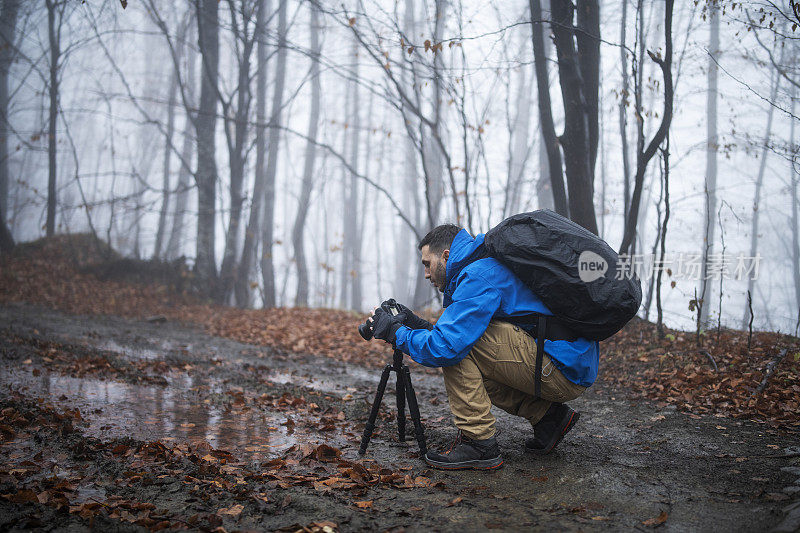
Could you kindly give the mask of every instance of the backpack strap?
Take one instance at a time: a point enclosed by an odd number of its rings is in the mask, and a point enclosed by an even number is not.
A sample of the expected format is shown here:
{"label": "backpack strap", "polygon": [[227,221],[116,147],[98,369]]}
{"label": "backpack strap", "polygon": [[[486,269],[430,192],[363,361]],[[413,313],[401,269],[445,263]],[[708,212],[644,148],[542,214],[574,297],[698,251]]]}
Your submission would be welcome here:
{"label": "backpack strap", "polygon": [[[548,316],[544,327],[544,338],[548,340],[561,340],[574,341],[580,336],[573,330],[562,320],[554,316]],[[538,313],[533,313],[528,315],[505,317],[498,319],[519,327],[535,339],[537,339],[542,328],[539,327],[539,319],[542,315]]]}
{"label": "backpack strap", "polygon": [[545,340],[561,340],[574,341],[579,336],[561,320],[554,316],[548,316],[536,313],[523,316],[505,317],[499,319],[519,327],[536,340],[536,351],[534,385],[534,394],[536,398],[541,398],[541,379]]}
{"label": "backpack strap", "polygon": [[539,315],[537,325],[536,350],[535,370],[534,381],[534,388],[535,398],[541,398],[541,379],[543,359],[545,334],[547,327],[548,318],[544,315]]}

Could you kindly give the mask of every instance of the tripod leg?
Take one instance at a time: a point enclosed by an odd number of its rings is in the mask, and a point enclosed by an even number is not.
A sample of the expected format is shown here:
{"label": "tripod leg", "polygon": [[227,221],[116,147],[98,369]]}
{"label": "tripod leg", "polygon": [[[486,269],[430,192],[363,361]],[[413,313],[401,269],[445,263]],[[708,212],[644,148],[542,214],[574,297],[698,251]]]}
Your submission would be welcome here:
{"label": "tripod leg", "polygon": [[403,365],[402,369],[404,377],[405,386],[409,409],[415,430],[416,439],[420,450],[420,454],[424,457],[427,452],[427,448],[424,433],[424,428],[422,424],[418,405],[415,392],[411,380],[410,371],[408,367]]}
{"label": "tripod leg", "polygon": [[359,452],[360,456],[365,453],[375,427],[375,423],[388,380],[392,365],[387,365],[383,370],[368,420],[365,427],[364,433],[362,437]]}
{"label": "tripod leg", "polygon": [[398,430],[398,438],[400,442],[405,442],[406,420],[405,412],[406,396],[405,398],[406,390],[405,377],[403,372],[397,372],[396,393],[397,414]]}

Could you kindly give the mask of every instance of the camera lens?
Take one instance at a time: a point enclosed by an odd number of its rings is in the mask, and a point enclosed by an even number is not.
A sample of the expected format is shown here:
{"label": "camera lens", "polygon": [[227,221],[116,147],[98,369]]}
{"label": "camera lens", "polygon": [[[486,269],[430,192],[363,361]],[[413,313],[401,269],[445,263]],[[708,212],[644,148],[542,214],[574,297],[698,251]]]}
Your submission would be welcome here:
{"label": "camera lens", "polygon": [[372,338],[373,334],[372,328],[369,323],[366,322],[358,326],[358,331],[361,337],[365,340],[369,340]]}

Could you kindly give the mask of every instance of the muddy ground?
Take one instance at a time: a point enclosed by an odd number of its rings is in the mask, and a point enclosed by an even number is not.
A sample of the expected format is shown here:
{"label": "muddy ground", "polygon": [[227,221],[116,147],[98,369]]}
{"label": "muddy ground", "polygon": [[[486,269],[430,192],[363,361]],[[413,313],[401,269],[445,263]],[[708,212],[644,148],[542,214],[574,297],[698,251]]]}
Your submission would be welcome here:
{"label": "muddy ground", "polygon": [[[397,442],[393,386],[388,389],[375,435],[364,458],[358,455],[358,446],[380,372],[313,354],[291,354],[206,335],[197,327],[167,322],[71,316],[31,305],[0,306],[0,454],[0,530],[119,531],[175,529],[354,531],[414,531],[662,529],[672,531],[793,531],[800,527],[800,439],[796,430],[712,416],[701,417],[626,398],[626,394],[601,380],[572,406],[583,414],[580,422],[552,455],[540,459],[521,452],[531,428],[523,420],[498,412],[499,441],[506,461],[503,469],[491,472],[444,472],[428,469],[420,459],[415,441]],[[412,371],[429,447],[444,447],[454,435],[441,377],[414,366]]]}

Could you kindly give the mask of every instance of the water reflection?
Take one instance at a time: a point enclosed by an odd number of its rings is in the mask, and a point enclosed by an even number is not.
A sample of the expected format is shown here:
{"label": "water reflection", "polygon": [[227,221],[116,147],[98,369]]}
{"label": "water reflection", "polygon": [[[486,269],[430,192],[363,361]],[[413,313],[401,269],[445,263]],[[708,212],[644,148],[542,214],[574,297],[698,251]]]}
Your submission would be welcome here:
{"label": "water reflection", "polygon": [[95,347],[100,350],[109,351],[125,356],[132,359],[154,360],[161,359],[164,353],[169,351],[171,348],[167,346],[163,349],[152,349],[139,346],[123,346],[111,339],[107,339],[95,344]]}
{"label": "water reflection", "polygon": [[135,385],[119,382],[66,376],[41,369],[38,377],[29,371],[9,368],[5,366],[0,369],[0,383],[6,390],[12,388],[28,396],[42,397],[49,401],[59,410],[78,408],[88,424],[82,431],[91,436],[103,439],[130,437],[142,441],[182,442],[197,443],[205,440],[215,448],[227,450],[240,457],[248,457],[254,460],[281,452],[299,440],[313,443],[323,437],[299,426],[285,425],[287,418],[284,413],[265,411],[262,407],[255,408],[245,405],[239,409],[216,399],[222,391],[219,383],[214,380],[180,373],[168,376],[169,385],[165,387]]}

